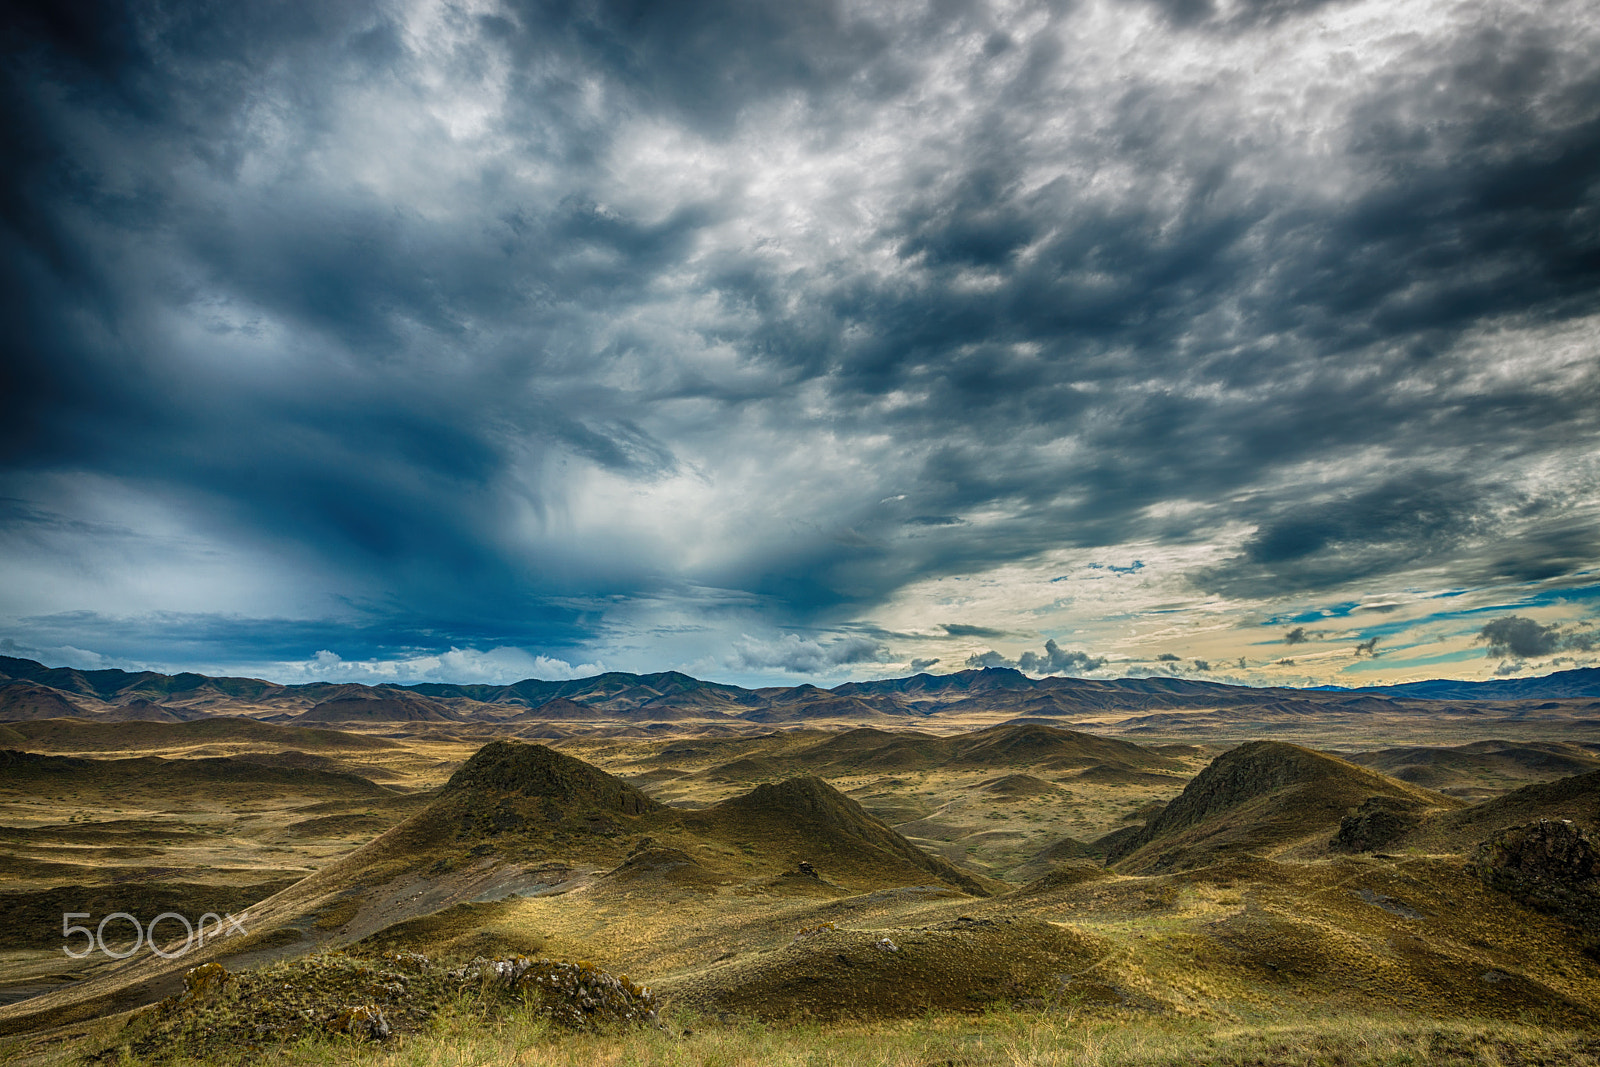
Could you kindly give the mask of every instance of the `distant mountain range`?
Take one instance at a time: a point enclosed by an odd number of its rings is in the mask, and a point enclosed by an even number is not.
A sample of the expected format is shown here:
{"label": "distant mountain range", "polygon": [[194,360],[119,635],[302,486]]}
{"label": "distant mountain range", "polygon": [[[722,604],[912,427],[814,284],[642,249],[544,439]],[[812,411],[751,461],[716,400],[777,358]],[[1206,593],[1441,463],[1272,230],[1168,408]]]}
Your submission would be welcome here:
{"label": "distant mountain range", "polygon": [[1167,712],[1248,712],[1254,718],[1288,718],[1324,714],[1402,713],[1413,703],[1600,699],[1600,668],[1574,669],[1536,678],[1474,682],[1439,680],[1360,689],[1252,687],[1167,677],[1100,680],[1063,677],[1030,678],[1013,668],[996,668],[848,683],[827,690],[810,684],[752,689],[701,680],[673,671],[641,675],[616,671],[569,681],[524,680],[507,685],[427,683],[409,685],[318,682],[287,686],[259,679],[48,667],[28,659],[0,657],[0,720],[18,721],[71,715],[176,722],[217,714],[323,723],[352,722],[516,723],[605,721],[794,723],[821,720],[888,724],[922,717],[1001,713],[1020,718],[1052,720],[1127,714],[1127,725],[1155,728]]}
{"label": "distant mountain range", "polygon": [[1442,700],[1522,700],[1580,699],[1600,695],[1600,668],[1577,668],[1538,677],[1490,680],[1481,682],[1438,679],[1378,687],[1366,687],[1341,690],[1347,692],[1379,693],[1387,696]]}

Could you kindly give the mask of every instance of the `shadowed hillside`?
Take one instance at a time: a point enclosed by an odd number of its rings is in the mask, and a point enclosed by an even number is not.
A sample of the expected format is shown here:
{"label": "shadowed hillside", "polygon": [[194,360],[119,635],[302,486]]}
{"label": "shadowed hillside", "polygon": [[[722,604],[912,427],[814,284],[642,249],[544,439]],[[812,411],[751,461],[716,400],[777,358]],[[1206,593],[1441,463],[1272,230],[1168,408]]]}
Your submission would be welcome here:
{"label": "shadowed hillside", "polygon": [[1381,771],[1399,779],[1433,789],[1474,786],[1479,787],[1492,782],[1519,784],[1528,780],[1548,780],[1600,769],[1600,754],[1581,745],[1555,742],[1514,742],[1502,740],[1487,740],[1451,747],[1407,746],[1357,753],[1348,757],[1351,761]]}
{"label": "shadowed hillside", "polygon": [[1371,796],[1389,797],[1421,809],[1460,807],[1460,803],[1337,758],[1281,742],[1253,742],[1224,753],[1193,779],[1180,795],[1138,831],[1122,837],[1108,850],[1108,862],[1127,872],[1149,872],[1201,866],[1224,855],[1257,852],[1271,855],[1307,840],[1331,835],[1347,812]]}
{"label": "shadowed hillside", "polygon": [[177,748],[201,743],[244,742],[287,745],[299,749],[385,750],[401,747],[391,740],[328,729],[278,725],[241,717],[211,717],[180,723],[139,721],[87,722],[80,719],[55,719],[9,724],[7,729],[22,739],[18,746],[41,751],[71,752],[120,751]]}
{"label": "shadowed hillside", "polygon": [[381,690],[379,692],[345,695],[321,702],[296,718],[295,723],[350,722],[443,722],[460,721],[460,716],[434,701],[408,692]]}
{"label": "shadowed hillside", "polygon": [[0,721],[18,721],[85,716],[85,712],[56,690],[45,686],[26,682],[11,682],[0,686]]}
{"label": "shadowed hillside", "polygon": [[682,821],[689,831],[752,845],[769,859],[780,858],[788,865],[801,861],[813,862],[825,876],[867,888],[873,883],[893,885],[914,884],[931,879],[979,896],[989,893],[984,884],[946,861],[926,853],[818,777],[801,777],[762,786]]}
{"label": "shadowed hillside", "polygon": [[354,796],[391,797],[392,791],[355,774],[274,766],[226,757],[173,760],[150,756],[116,760],[99,760],[0,750],[0,770],[7,788],[97,790],[110,794],[172,793],[188,787],[259,792],[274,790],[308,789]]}
{"label": "shadowed hillside", "polygon": [[1572,820],[1579,827],[1590,832],[1600,832],[1600,770],[1547,782],[1535,783],[1472,806],[1436,815],[1409,830],[1395,844],[1419,849],[1464,851],[1500,831],[1543,818]]}
{"label": "shadowed hillside", "polygon": [[1089,970],[1112,953],[1112,944],[1082,931],[1042,921],[1011,918],[981,920],[965,917],[911,929],[846,930],[821,928],[782,947],[674,982],[669,988],[683,1004],[702,1010],[731,1012],[765,1020],[917,1017],[932,1011],[971,1011],[976,1007],[1005,1002],[1007,990],[1047,990],[1071,973]]}

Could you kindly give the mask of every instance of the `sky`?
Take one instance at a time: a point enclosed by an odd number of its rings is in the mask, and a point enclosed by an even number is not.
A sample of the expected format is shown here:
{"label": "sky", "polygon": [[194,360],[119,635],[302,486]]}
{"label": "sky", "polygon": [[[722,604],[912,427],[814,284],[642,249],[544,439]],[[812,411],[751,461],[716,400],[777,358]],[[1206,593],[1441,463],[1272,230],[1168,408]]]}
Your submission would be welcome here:
{"label": "sky", "polygon": [[1591,0],[1077,0],[1061,3],[775,0],[53,2],[13,5],[0,30],[0,353],[0,652],[58,665],[243,674],[283,681],[489,681],[672,669],[737,684],[817,684],[991,665],[1089,677],[1165,674],[1265,686],[1527,676],[1600,663],[1600,26]]}

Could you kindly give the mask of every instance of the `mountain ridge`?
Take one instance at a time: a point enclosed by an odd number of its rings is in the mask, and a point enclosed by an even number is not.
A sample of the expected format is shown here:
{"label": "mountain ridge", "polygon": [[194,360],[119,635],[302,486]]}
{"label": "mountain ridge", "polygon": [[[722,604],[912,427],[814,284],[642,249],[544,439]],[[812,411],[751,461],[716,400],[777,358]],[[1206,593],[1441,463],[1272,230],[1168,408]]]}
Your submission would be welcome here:
{"label": "mountain ridge", "polygon": [[907,717],[992,711],[1003,706],[1014,715],[1048,719],[1113,714],[1134,716],[1119,725],[1138,727],[1140,714],[1158,712],[1247,712],[1278,719],[1329,713],[1360,715],[1407,712],[1419,703],[1600,699],[1600,668],[1578,668],[1535,678],[1475,682],[1442,680],[1360,688],[1252,686],[1161,676],[1096,679],[1050,676],[1034,679],[1013,668],[996,667],[845,683],[827,690],[809,683],[753,689],[698,679],[674,670],[642,675],[615,671],[564,681],[526,679],[508,684],[307,682],[288,685],[252,678],[48,667],[36,661],[0,655],[0,721],[68,715],[107,720],[144,715],[191,716],[243,705],[293,718],[336,721],[335,712],[361,712],[350,717],[386,721],[529,722],[544,708],[574,721],[620,718],[632,721],[700,719],[779,723],[824,719],[888,722]]}

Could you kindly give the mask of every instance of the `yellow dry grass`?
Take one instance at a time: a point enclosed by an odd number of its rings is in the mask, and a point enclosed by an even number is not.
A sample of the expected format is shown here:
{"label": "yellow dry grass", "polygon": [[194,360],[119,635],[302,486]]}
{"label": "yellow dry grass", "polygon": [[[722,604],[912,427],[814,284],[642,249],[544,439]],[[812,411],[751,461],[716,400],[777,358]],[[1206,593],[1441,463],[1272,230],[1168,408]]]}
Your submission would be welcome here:
{"label": "yellow dry grass", "polygon": [[[1321,1014],[1213,1023],[1124,1015],[1084,1017],[1070,1011],[1042,1013],[1000,1012],[978,1017],[935,1016],[887,1025],[728,1025],[685,1016],[668,1017],[668,1028],[582,1036],[557,1031],[525,1011],[491,1020],[466,1011],[441,1018],[433,1031],[384,1049],[350,1039],[315,1039],[275,1051],[270,1062],[290,1067],[779,1067],[1261,1067],[1508,1067],[1533,1063],[1593,1067],[1600,1062],[1600,1035],[1484,1020],[1432,1021],[1403,1016]],[[166,1059],[170,1067],[216,1067],[262,1061],[222,1056],[202,1060]]]}

